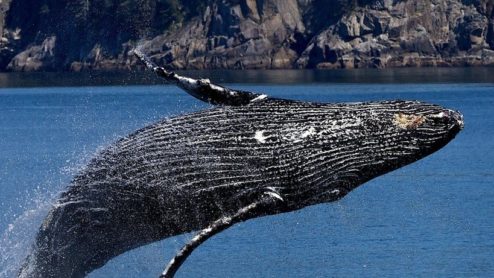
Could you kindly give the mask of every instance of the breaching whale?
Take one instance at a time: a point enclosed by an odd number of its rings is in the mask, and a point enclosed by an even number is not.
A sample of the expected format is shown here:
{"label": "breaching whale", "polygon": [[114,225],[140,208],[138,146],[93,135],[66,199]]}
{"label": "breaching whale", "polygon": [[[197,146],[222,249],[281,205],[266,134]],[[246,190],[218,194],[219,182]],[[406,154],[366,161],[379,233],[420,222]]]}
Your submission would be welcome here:
{"label": "breaching whale", "polygon": [[119,140],[92,159],[85,169],[75,176],[70,184],[55,203],[41,225],[34,244],[19,273],[19,277],[82,277],[101,266],[114,257],[134,248],[172,236],[193,231],[201,231],[176,255],[161,276],[170,278],[193,250],[209,237],[239,222],[258,217],[297,210],[311,205],[338,200],[363,183],[429,155],[447,144],[463,127],[463,118],[460,113],[440,106],[416,101],[392,101],[349,103],[322,103],[297,101],[274,98],[265,95],[231,89],[214,84],[204,79],[197,80],[178,75],[154,64],[140,52],[136,50],[135,55],[153,71],[168,82],[178,86],[197,98],[215,105],[210,109],[165,119],[141,129]]}

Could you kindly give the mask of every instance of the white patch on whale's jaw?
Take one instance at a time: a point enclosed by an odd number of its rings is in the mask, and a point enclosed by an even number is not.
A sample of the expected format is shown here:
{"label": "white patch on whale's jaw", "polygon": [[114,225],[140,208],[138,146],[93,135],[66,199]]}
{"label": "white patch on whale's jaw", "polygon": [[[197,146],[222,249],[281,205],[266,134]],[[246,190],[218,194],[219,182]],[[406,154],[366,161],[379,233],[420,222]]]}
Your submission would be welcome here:
{"label": "white patch on whale's jaw", "polygon": [[335,189],[331,191],[330,194],[332,194],[336,195],[340,194],[340,190],[339,189]]}
{"label": "white patch on whale's jaw", "polygon": [[264,136],[264,131],[262,130],[260,131],[256,131],[254,137],[259,143],[265,143],[267,138],[269,137]]}
{"label": "white patch on whale's jaw", "polygon": [[309,129],[303,132],[300,136],[302,139],[305,138],[309,137],[316,134],[316,129],[314,127],[310,127]]}

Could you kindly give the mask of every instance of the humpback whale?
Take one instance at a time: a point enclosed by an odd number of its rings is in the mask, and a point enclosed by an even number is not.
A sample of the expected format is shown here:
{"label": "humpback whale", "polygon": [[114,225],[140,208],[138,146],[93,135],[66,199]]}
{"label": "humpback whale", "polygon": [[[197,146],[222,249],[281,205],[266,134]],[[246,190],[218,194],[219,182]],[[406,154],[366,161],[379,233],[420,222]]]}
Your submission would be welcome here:
{"label": "humpback whale", "polygon": [[162,273],[162,277],[172,277],[193,250],[208,238],[238,222],[258,217],[297,210],[311,205],[339,200],[365,182],[418,160],[442,148],[464,127],[461,113],[437,105],[416,101],[391,101],[348,103],[329,103],[307,102],[275,98],[262,94],[237,90],[214,84],[207,80],[184,77],[156,65],[138,50],[135,55],[150,69],[167,82],[178,86],[196,98],[215,105],[206,110],[164,119],[125,136],[94,157],[82,171],[78,173],[53,205],[40,228],[31,251],[19,272],[19,277],[81,277],[102,266],[111,259],[131,249],[172,236],[199,230],[197,235],[179,251]]}

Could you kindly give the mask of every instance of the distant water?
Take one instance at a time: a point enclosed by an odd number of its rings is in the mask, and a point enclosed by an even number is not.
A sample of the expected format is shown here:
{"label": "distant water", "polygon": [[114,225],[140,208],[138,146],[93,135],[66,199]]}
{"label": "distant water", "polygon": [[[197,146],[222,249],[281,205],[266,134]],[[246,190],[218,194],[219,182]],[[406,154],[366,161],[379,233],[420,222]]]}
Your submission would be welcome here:
{"label": "distant water", "polygon": [[[377,70],[373,69],[333,70],[227,70],[179,71],[184,75],[196,78],[207,78],[217,83],[272,84],[296,84],[319,83],[389,83],[397,84],[406,83],[494,83],[494,67],[466,67],[464,68],[397,68]],[[88,86],[111,85],[115,86],[138,85],[153,85],[162,84],[162,81],[156,78],[148,71],[131,71],[129,72],[82,72],[76,73],[72,72],[24,73],[0,73],[0,88],[7,87]]]}
{"label": "distant water", "polygon": [[[314,206],[295,212],[252,220],[239,224],[208,241],[195,252],[178,272],[178,277],[478,277],[494,277],[494,87],[493,83],[473,84],[450,83],[446,84],[337,84],[320,83],[284,85],[229,85],[238,88],[268,93],[273,96],[295,99],[328,102],[398,99],[416,99],[435,103],[464,112],[466,126],[456,139],[440,151],[414,164],[371,181],[352,192],[339,202]],[[208,107],[171,86],[108,86],[104,87],[61,87],[0,89],[0,277],[12,277],[26,253],[50,203],[84,164],[99,150],[132,131],[159,119]],[[93,273],[88,277],[156,277],[171,257],[193,235],[189,234],[168,239],[124,254]]]}

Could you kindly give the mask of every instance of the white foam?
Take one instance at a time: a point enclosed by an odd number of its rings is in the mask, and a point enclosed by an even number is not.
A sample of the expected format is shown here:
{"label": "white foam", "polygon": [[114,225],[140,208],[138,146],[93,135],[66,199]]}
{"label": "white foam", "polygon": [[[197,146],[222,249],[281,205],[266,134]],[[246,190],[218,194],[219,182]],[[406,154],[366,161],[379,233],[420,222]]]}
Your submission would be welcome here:
{"label": "white foam", "polygon": [[40,193],[36,193],[37,196],[30,198],[31,203],[30,204],[31,208],[27,209],[11,223],[8,226],[1,236],[0,241],[0,277],[17,277],[20,268],[29,253],[34,242],[35,236],[38,231],[43,218],[44,218],[51,206],[51,202],[52,196],[48,196]]}

